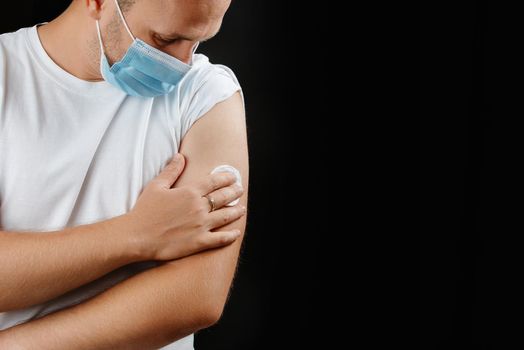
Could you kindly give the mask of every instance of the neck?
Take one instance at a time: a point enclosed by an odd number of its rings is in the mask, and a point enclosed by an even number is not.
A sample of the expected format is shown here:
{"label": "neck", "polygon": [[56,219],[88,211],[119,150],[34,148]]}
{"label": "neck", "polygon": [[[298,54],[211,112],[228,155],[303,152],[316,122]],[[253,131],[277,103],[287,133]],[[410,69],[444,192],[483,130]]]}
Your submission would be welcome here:
{"label": "neck", "polygon": [[97,39],[95,23],[93,19],[82,13],[83,9],[79,1],[73,1],[66,11],[52,21],[45,25],[38,27],[38,32],[42,45],[47,53],[54,62],[64,70],[80,79],[88,81],[98,81],[102,80],[99,67],[100,59],[100,51]]}

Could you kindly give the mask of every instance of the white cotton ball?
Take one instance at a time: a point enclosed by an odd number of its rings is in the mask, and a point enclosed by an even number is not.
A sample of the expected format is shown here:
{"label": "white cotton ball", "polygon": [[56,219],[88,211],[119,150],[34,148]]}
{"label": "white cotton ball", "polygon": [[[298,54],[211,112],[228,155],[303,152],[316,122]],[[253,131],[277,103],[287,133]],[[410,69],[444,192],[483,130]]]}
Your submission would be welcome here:
{"label": "white cotton ball", "polygon": [[[235,168],[229,165],[221,165],[217,167],[210,173],[212,174],[220,172],[227,172],[231,173],[235,175],[236,179],[235,183],[241,186],[242,186],[242,181],[240,172]],[[234,206],[234,205],[238,204],[239,200],[240,199],[236,199],[225,206]]]}

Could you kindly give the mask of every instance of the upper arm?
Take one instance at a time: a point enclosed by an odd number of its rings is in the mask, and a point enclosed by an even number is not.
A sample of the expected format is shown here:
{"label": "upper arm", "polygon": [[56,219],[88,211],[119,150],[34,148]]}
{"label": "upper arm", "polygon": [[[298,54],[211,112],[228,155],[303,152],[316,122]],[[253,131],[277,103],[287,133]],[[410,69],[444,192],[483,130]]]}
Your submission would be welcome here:
{"label": "upper arm", "polygon": [[[241,174],[244,189],[244,193],[240,199],[240,203],[247,207],[247,193],[249,177],[248,160],[248,151],[244,110],[243,103],[240,92],[236,93],[224,101],[217,104],[208,112],[197,121],[193,125],[183,140],[180,151],[186,158],[186,166],[184,171],[174,187],[191,184],[209,174],[215,167],[225,164],[235,167]],[[245,227],[245,216],[244,218],[227,226],[227,229],[239,229],[243,231]]]}
{"label": "upper arm", "polygon": [[[244,106],[240,92],[236,92],[232,96],[217,104],[208,112],[195,122],[183,140],[180,151],[186,158],[186,168],[175,184],[176,187],[192,184],[207,175],[218,165],[227,164],[237,168],[241,174],[244,191],[239,203],[247,207],[249,173],[248,164],[248,152]],[[165,263],[177,269],[177,273],[186,275],[194,283],[200,294],[205,293],[203,297],[212,303],[220,313],[225,303],[234,274],[246,224],[246,215],[238,220],[219,229],[224,230],[239,229],[242,234],[234,243],[225,247],[207,251],[181,259]],[[198,302],[203,302],[201,297]]]}

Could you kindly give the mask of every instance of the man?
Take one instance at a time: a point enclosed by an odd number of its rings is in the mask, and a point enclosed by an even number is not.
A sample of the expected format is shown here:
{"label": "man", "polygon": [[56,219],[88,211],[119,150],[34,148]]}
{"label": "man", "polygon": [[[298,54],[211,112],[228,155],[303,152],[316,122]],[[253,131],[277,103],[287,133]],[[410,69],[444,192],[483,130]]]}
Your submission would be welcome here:
{"label": "man", "polygon": [[52,22],[0,35],[0,349],[193,349],[193,332],[216,323],[222,313],[236,265],[246,222],[248,160],[243,101],[237,79],[227,67],[211,64],[204,55],[195,53],[197,44],[217,34],[230,0],[74,0],[66,11]]}

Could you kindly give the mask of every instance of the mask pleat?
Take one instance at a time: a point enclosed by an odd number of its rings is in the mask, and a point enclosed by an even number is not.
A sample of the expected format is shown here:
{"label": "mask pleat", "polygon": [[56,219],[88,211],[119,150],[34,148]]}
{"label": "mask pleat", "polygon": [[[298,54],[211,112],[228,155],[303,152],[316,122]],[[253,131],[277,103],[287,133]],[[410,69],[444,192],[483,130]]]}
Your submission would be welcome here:
{"label": "mask pleat", "polygon": [[140,95],[148,97],[156,96],[164,94],[173,86],[159,81],[135,69],[128,68],[120,70],[116,77],[120,82],[131,88]]}
{"label": "mask pleat", "polygon": [[167,94],[174,90],[175,86],[180,82],[191,67],[172,56],[170,56],[152,47],[137,38],[126,52],[123,58],[110,67],[105,59],[99,26],[97,25],[101,47],[101,73],[105,80],[130,95],[136,96],[153,97]]}
{"label": "mask pleat", "polygon": [[164,82],[169,84],[176,85],[183,77],[185,73],[167,67],[161,63],[156,62],[152,57],[141,55],[135,55],[131,61],[130,64],[138,70],[146,75],[156,79],[161,82]]}

